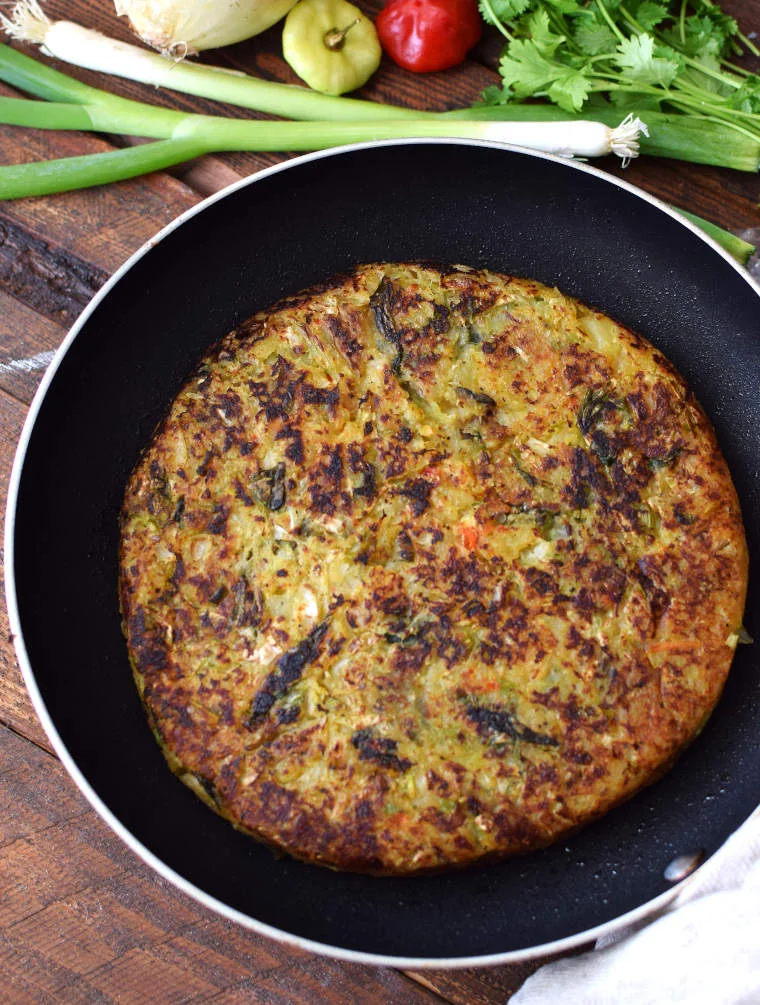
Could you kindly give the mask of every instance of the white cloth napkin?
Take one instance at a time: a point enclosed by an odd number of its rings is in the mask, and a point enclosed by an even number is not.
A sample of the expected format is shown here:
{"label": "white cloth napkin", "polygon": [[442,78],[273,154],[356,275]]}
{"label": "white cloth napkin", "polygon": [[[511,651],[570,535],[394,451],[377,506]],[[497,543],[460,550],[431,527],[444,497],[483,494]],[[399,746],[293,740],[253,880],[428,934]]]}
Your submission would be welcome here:
{"label": "white cloth napkin", "polygon": [[655,919],[598,941],[595,948],[586,954],[549,963],[535,973],[510,1000],[510,1005],[642,1005],[678,1005],[760,1005],[760,809],[694,875],[670,906]]}

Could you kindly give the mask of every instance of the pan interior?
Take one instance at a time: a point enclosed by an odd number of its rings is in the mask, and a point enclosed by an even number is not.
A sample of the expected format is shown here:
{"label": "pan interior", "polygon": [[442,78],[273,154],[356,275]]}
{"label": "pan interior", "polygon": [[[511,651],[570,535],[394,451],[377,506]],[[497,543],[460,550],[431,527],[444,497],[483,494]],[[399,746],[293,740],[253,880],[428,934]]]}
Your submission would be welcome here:
{"label": "pan interior", "polygon": [[[760,761],[753,753],[760,715],[758,646],[740,647],[722,702],[696,742],[665,778],[599,822],[549,850],[504,863],[435,877],[380,879],[341,874],[279,858],[230,828],[170,774],[149,731],[132,681],[119,620],[117,593],[117,519],[126,478],[165,408],[204,349],[246,316],[284,296],[360,262],[418,260],[462,263],[539,279],[605,312],[647,337],[673,360],[694,389],[713,423],[737,485],[749,538],[751,568],[758,569],[760,325],[758,294],[740,273],[697,236],[648,201],[607,179],[556,161],[492,147],[451,143],[411,143],[345,151],[296,163],[235,190],[189,218],[131,265],[87,318],[57,371],[38,412],[21,474],[15,516],[15,588],[24,641],[38,689],[64,744],[95,793],[140,843],[199,890],[258,922],[330,947],[390,957],[461,958],[519,951],[578,934],[638,907],[669,888],[662,871],[676,854],[699,849],[712,853],[760,802]],[[754,636],[757,579],[751,578],[746,627]]]}

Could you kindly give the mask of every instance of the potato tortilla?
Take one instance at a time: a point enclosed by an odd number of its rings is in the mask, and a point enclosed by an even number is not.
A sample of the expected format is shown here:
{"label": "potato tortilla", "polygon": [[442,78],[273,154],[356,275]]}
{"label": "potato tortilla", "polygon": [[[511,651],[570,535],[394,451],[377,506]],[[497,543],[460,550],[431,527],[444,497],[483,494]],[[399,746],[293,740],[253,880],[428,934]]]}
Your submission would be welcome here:
{"label": "potato tortilla", "polygon": [[296,858],[337,868],[393,875],[448,868],[532,850],[597,817],[660,775],[699,731],[720,696],[739,636],[747,584],[747,552],[736,493],[709,422],[673,366],[652,345],[607,317],[537,282],[459,266],[384,263],[363,266],[258,313],[216,344],[175,399],[129,480],[122,514],[120,600],[130,659],[148,718],[171,767],[206,803],[238,827]]}

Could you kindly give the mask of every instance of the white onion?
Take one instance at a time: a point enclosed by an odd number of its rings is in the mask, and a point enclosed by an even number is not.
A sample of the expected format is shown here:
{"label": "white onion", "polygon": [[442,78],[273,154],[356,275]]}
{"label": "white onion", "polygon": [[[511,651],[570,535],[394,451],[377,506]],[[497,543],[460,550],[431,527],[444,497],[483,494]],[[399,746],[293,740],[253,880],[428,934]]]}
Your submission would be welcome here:
{"label": "white onion", "polygon": [[135,31],[146,43],[164,53],[177,57],[192,53],[235,43],[260,33],[282,18],[293,5],[294,0],[115,0],[116,13],[127,17]]}

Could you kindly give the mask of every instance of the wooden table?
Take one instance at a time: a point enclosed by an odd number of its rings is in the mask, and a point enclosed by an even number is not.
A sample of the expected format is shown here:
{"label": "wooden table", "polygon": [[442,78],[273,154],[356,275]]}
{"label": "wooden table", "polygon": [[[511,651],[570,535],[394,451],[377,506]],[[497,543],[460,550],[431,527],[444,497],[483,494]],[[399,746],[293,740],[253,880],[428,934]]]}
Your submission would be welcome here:
{"label": "wooden table", "polygon": [[[116,838],[84,800],[53,753],[21,682],[3,609],[0,652],[0,1000],[16,1003],[121,1002],[403,1003],[407,1005],[441,1002],[477,1005],[507,1001],[538,963],[475,970],[406,972],[338,962],[284,947],[219,918],[157,877]],[[237,154],[194,162],[172,172],[85,192],[0,204],[0,487],[3,509],[12,459],[27,408],[51,355],[89,299],[128,255],[179,214],[228,184],[285,157]],[[760,243],[757,176],[666,161],[641,159],[625,170],[628,182],[712,220],[751,241]],[[467,64],[443,74],[414,77],[385,62],[363,95],[434,110],[467,105],[493,82],[501,43],[495,32],[488,34]],[[124,139],[0,128],[0,163],[10,163],[107,149]],[[278,28],[216,56],[216,60],[274,79],[296,82],[280,55]],[[46,6],[51,16],[68,17],[126,39],[129,35],[105,2],[55,0]],[[184,109],[231,112],[207,101],[164,94],[124,82],[105,85],[127,95]],[[739,18],[746,31],[760,28],[757,0],[726,0],[723,6]],[[102,87],[103,79],[61,67]],[[760,264],[749,264],[760,278]]]}

